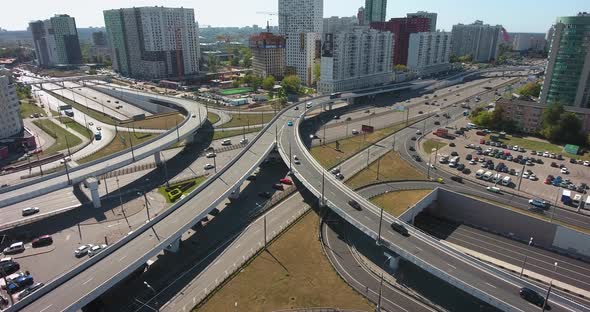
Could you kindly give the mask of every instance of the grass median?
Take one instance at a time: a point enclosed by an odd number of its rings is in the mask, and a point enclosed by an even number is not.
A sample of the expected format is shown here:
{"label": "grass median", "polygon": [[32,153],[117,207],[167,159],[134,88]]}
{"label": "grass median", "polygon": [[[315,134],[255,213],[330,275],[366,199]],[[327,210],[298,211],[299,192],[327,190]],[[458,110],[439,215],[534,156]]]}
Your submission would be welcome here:
{"label": "grass median", "polygon": [[251,125],[259,125],[267,123],[274,117],[274,112],[272,113],[263,113],[249,114],[251,113],[245,114],[238,114],[234,113],[230,114],[232,120],[220,126],[219,128],[226,128],[239,127]]}
{"label": "grass median", "polygon": [[353,176],[345,182],[351,189],[356,189],[377,182],[393,181],[416,180],[426,180],[426,175],[419,171],[410,164],[401,158],[400,153],[390,151],[379,159],[373,162],[367,167]]}
{"label": "grass median", "polygon": [[59,120],[68,128],[70,128],[80,134],[84,136],[90,140],[92,140],[94,135],[93,135],[92,131],[91,131],[82,125],[78,123],[72,119],[68,117],[60,117]]}
{"label": "grass median", "polygon": [[209,177],[207,176],[201,176],[195,178],[171,184],[169,187],[165,186],[158,188],[158,192],[165,198],[168,203],[174,203],[183,196],[190,193]]}
{"label": "grass median", "polygon": [[[499,140],[505,144],[522,147],[530,151],[534,150],[537,151],[546,151],[557,154],[561,154],[565,157],[586,160],[590,160],[590,153],[586,153],[583,155],[576,155],[570,154],[565,152],[562,146],[555,144],[550,143],[546,141],[540,139],[515,137],[508,134],[504,139]],[[486,136],[485,139],[490,141],[490,136]]]}
{"label": "grass median", "polygon": [[113,140],[107,145],[93,154],[86,157],[78,161],[78,163],[86,163],[112,154],[126,149],[131,147],[131,145],[136,146],[139,144],[152,139],[159,135],[158,134],[138,133],[127,132],[119,131]]}
{"label": "grass median", "polygon": [[161,114],[149,116],[142,120],[134,121],[131,120],[127,121],[123,121],[118,124],[119,126],[123,127],[139,129],[163,129],[167,130],[173,128],[182,123],[182,121],[186,118],[182,115],[177,113],[164,113],[166,114]]}
{"label": "grass median", "polygon": [[220,120],[220,116],[217,114],[210,112],[208,112],[207,117],[207,118],[211,124],[215,124],[216,123]]}
{"label": "grass median", "polygon": [[32,103],[28,102],[28,100],[21,100],[20,109],[20,114],[21,118],[29,118],[31,114],[32,115],[37,114],[42,114],[44,117],[47,113],[40,107]]}
{"label": "grass median", "polygon": [[445,142],[434,139],[428,139],[422,143],[423,151],[428,154],[430,154],[432,153],[434,149],[440,149],[448,144]]}
{"label": "grass median", "polygon": [[398,191],[386,193],[375,197],[369,200],[374,204],[380,207],[393,216],[398,217],[423,198],[427,195],[433,191],[431,190],[405,190],[403,191]]}
{"label": "grass median", "polygon": [[56,124],[48,119],[39,119],[33,121],[34,124],[47,134],[55,139],[55,143],[47,148],[43,149],[42,155],[48,155],[56,153],[60,151],[67,151],[68,147],[72,148],[82,143],[81,139],[67,130]]}
{"label": "grass median", "polygon": [[[372,133],[358,135],[333,142],[325,145],[315,146],[310,149],[310,152],[319,163],[326,168],[331,168],[353,156],[366,147],[379,141],[406,127],[406,122],[400,122],[391,126],[376,130]],[[409,123],[412,123],[418,119],[415,119]]]}
{"label": "grass median", "polygon": [[201,306],[196,307],[193,311],[234,311],[236,303],[240,311],[273,311],[287,309],[322,307],[330,307],[354,310],[371,311],[375,308],[363,297],[350,288],[336,273],[323,253],[318,237],[318,215],[312,212],[305,216],[275,241],[269,245],[268,251],[260,254],[222,287],[206,302]]}
{"label": "grass median", "polygon": [[261,131],[262,127],[257,127],[255,128],[250,128],[245,130],[245,131],[241,129],[239,130],[225,130],[219,129],[215,130],[213,137],[213,140],[217,140],[226,138],[230,137],[239,136],[239,135],[253,133]]}

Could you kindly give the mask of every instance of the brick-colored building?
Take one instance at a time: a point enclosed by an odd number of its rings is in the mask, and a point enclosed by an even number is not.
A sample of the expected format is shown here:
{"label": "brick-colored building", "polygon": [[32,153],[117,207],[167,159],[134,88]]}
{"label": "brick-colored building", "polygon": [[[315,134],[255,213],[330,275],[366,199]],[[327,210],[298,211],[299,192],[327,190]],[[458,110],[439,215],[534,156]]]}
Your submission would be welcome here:
{"label": "brick-colored building", "polygon": [[286,64],[286,41],[284,36],[278,35],[268,32],[264,32],[257,35],[251,36],[249,40],[249,46],[252,52],[252,66],[255,75],[265,77],[271,75],[279,80],[283,78],[285,74]]}
{"label": "brick-colored building", "polygon": [[374,22],[370,24],[371,28],[383,31],[389,31],[394,33],[394,42],[393,65],[407,65],[409,44],[410,40],[410,33],[429,32],[431,22],[429,18],[417,17],[409,17],[407,18],[393,18],[386,22]]}
{"label": "brick-colored building", "polygon": [[[542,117],[544,110],[547,106],[536,102],[520,100],[513,100],[501,99],[496,102],[496,109],[503,109],[502,119],[507,120],[512,120],[520,131],[533,134],[539,132],[542,126]],[[590,132],[590,109],[581,108],[569,106],[565,106],[565,111],[575,113],[582,123],[582,132]]]}

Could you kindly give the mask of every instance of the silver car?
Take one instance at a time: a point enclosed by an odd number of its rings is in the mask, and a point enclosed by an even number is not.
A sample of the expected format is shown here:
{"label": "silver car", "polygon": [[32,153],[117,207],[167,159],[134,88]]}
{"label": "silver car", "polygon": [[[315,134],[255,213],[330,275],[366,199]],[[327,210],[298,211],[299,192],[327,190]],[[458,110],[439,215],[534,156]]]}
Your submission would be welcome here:
{"label": "silver car", "polygon": [[80,257],[87,255],[89,251],[94,245],[90,244],[84,244],[86,245],[82,245],[75,250],[74,255],[79,258]]}

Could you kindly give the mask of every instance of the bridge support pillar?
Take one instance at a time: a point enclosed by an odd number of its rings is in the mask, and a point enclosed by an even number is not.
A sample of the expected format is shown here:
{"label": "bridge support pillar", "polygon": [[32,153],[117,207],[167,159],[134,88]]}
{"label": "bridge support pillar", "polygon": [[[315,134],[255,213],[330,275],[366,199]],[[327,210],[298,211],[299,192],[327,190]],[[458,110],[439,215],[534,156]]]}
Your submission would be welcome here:
{"label": "bridge support pillar", "polygon": [[158,166],[162,165],[162,161],[160,152],[156,152],[154,155],[155,162],[157,166]]}
{"label": "bridge support pillar", "polygon": [[400,259],[401,257],[396,255],[391,258],[388,263],[389,269],[394,272],[398,270]]}
{"label": "bridge support pillar", "polygon": [[180,247],[180,238],[179,238],[175,240],[172,243],[166,247],[165,250],[169,252],[176,253],[179,251]]}
{"label": "bridge support pillar", "polygon": [[333,108],[333,104],[335,103],[331,102],[328,104],[329,110],[332,110]]}
{"label": "bridge support pillar", "polygon": [[99,191],[98,186],[98,182],[97,178],[91,177],[87,179],[86,179],[85,183],[86,185],[89,189],[91,193],[92,202],[94,208],[101,208],[101,203]]}

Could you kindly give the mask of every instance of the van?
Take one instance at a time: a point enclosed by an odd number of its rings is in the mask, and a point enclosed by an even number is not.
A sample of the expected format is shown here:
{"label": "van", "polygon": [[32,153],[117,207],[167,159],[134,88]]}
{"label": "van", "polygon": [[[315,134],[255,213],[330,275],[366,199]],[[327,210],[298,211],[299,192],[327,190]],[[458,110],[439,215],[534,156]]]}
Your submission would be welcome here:
{"label": "van", "polygon": [[505,176],[502,180],[502,185],[507,186],[511,185],[512,181],[511,182],[511,177],[509,176]]}
{"label": "van", "polygon": [[226,146],[228,145],[232,145],[231,140],[229,139],[224,140],[222,141],[222,145]]}
{"label": "van", "polygon": [[493,174],[491,171],[487,171],[487,173],[486,171],[482,178],[483,180],[488,181],[492,178]]}
{"label": "van", "polygon": [[482,179],[483,176],[485,172],[483,169],[479,169],[476,173],[475,175],[477,177],[475,178]]}
{"label": "van", "polygon": [[307,102],[306,105],[307,110],[308,109],[312,107],[313,103],[311,102]]}
{"label": "van", "polygon": [[494,183],[498,183],[502,181],[503,178],[502,175],[498,174],[494,174],[492,178],[492,180]]}

